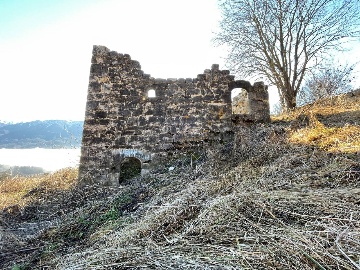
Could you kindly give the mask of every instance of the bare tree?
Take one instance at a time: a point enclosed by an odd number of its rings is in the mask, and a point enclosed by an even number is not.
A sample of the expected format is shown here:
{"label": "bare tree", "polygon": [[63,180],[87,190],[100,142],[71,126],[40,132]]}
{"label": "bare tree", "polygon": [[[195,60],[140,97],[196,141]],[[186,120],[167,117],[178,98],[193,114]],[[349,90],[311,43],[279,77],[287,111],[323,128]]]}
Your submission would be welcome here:
{"label": "bare tree", "polygon": [[355,77],[353,73],[354,68],[357,64],[341,64],[329,63],[325,62],[317,67],[308,74],[303,86],[299,92],[298,97],[298,103],[303,104],[310,103],[320,99],[348,92],[352,90],[353,88],[352,84],[351,84]]}
{"label": "bare tree", "polygon": [[221,0],[220,4],[223,14],[219,32],[214,40],[219,44],[226,44],[230,49],[227,63],[234,72],[245,77],[261,76],[267,78],[269,82],[277,87],[282,107],[287,110],[292,109],[296,106],[296,98],[307,71],[320,59],[326,54],[332,51],[342,49],[344,44],[352,38],[358,38],[360,34],[360,0]]}

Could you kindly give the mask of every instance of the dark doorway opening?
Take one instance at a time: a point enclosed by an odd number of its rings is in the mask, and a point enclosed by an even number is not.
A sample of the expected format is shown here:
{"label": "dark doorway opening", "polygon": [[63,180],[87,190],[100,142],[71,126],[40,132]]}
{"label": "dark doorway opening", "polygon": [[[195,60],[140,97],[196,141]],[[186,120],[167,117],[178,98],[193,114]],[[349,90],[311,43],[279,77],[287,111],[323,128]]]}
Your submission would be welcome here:
{"label": "dark doorway opening", "polygon": [[132,178],[136,176],[141,174],[141,162],[139,159],[132,157],[127,157],[122,160],[120,164],[120,168],[119,183]]}

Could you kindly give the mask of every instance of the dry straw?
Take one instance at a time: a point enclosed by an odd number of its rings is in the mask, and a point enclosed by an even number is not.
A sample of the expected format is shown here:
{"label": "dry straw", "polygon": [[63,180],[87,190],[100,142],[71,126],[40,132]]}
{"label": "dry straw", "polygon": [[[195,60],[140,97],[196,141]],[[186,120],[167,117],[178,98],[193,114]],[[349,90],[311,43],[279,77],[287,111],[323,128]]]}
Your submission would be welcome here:
{"label": "dry straw", "polygon": [[[7,257],[0,257],[0,262],[5,266],[15,265],[28,266],[32,269],[309,269],[360,269],[360,151],[342,151],[341,143],[322,146],[318,139],[306,140],[295,139],[295,133],[309,139],[311,130],[323,127],[316,133],[323,133],[323,138],[329,137],[326,129],[335,128],[333,134],[340,142],[344,140],[340,127],[358,125],[360,118],[358,114],[360,108],[350,109],[349,101],[344,98],[330,106],[344,108],[332,110],[324,105],[324,111],[314,105],[312,113],[296,112],[269,125],[258,125],[239,128],[233,140],[210,145],[199,154],[196,162],[190,162],[194,153],[186,153],[158,166],[148,176],[133,178],[119,188],[108,188],[99,186],[75,187],[52,198],[38,194],[33,198],[42,199],[42,211],[61,213],[54,227],[45,229],[30,240],[24,240],[23,245],[10,246],[3,250]],[[358,136],[356,132],[353,139],[349,138],[348,142],[358,148]],[[9,228],[16,223],[4,216]],[[176,168],[169,172],[168,167]],[[21,251],[26,248],[35,250]]]}

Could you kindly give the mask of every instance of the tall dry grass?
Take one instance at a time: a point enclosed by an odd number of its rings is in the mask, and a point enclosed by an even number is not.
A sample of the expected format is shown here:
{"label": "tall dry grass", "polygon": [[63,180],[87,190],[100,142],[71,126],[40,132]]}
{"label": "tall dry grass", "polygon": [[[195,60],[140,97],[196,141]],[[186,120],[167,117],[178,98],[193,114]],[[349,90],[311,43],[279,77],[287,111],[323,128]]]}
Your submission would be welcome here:
{"label": "tall dry grass", "polygon": [[39,189],[44,193],[55,190],[69,190],[75,185],[77,180],[78,170],[74,168],[67,168],[55,172],[50,174],[41,175],[33,176],[24,176],[6,177],[0,181],[0,211],[10,206],[16,205],[21,208],[23,208],[35,199],[31,195],[32,192]]}
{"label": "tall dry grass", "polygon": [[[32,260],[18,256],[16,261],[29,265],[34,269],[273,269],[360,269],[360,163],[357,155],[346,153],[355,153],[359,143],[358,126],[360,103],[353,103],[344,96],[340,101],[334,99],[318,105],[310,105],[283,116],[270,125],[262,124],[239,128],[233,141],[217,143],[206,148],[205,159],[194,167],[189,164],[180,166],[184,162],[161,164],[148,175],[132,179],[109,194],[94,185],[75,190],[74,196],[65,197],[76,206],[71,208],[64,200],[52,201],[48,204],[59,203],[62,210],[66,209],[68,214],[62,217],[62,223],[35,239],[43,244]],[[65,178],[70,178],[68,188],[74,184],[77,178],[70,173],[43,185],[51,190],[67,182]],[[169,166],[174,166],[174,170],[168,171]],[[40,184],[32,190],[44,187]]]}
{"label": "tall dry grass", "polygon": [[305,145],[309,145],[317,147],[322,150],[330,152],[347,153],[355,153],[360,151],[360,126],[356,125],[346,124],[342,127],[329,127],[323,124],[314,116],[314,115],[310,115],[310,125],[306,127],[292,131],[288,140],[292,143],[297,143]]}
{"label": "tall dry grass", "polygon": [[312,146],[322,150],[334,153],[356,153],[360,152],[360,94],[359,90],[355,92],[341,95],[327,99],[318,101],[314,103],[299,108],[289,113],[281,115],[277,117],[273,117],[273,121],[286,121],[293,122],[293,127],[289,134],[289,142],[291,143]]}

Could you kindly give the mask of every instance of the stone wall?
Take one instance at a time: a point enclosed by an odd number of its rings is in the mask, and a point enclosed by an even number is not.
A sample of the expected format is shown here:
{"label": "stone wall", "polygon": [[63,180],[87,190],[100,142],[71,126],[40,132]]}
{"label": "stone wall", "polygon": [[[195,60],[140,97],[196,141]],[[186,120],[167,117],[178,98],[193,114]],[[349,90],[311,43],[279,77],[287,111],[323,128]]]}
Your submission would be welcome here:
{"label": "stone wall", "polygon": [[[142,71],[139,62],[132,60],[130,56],[112,51],[102,46],[94,46],[90,75],[81,153],[79,177],[84,181],[90,182],[94,181],[106,184],[117,184],[119,173],[119,161],[130,153],[129,149],[133,149],[137,153],[146,153],[147,162],[159,153],[171,151],[177,144],[207,140],[224,133],[232,131],[234,115],[232,113],[231,88],[243,87],[248,93],[248,109],[250,117],[255,121],[269,121],[269,109],[267,87],[262,83],[255,83],[253,87],[248,81],[235,81],[233,76],[226,70],[219,70],[218,65],[214,65],[196,78],[176,79],[155,79]],[[149,90],[155,90],[156,97],[148,96]]]}

